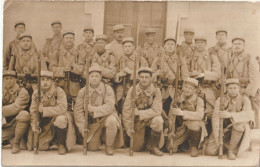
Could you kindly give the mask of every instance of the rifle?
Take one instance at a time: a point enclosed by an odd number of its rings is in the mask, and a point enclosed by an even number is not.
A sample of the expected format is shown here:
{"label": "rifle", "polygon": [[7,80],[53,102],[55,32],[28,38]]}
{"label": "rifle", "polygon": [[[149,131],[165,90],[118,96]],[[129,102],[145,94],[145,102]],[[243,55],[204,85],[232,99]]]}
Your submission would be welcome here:
{"label": "rifle", "polygon": [[130,148],[129,155],[132,156],[133,156],[133,152],[134,138],[134,128],[135,124],[134,126],[135,112],[135,107],[136,91],[136,79],[137,63],[137,55],[135,55],[134,69],[133,76],[133,83],[132,98],[131,109],[132,107],[131,120],[131,129],[130,144]]}
{"label": "rifle", "polygon": [[40,78],[41,70],[41,51],[39,51],[38,56],[38,74],[37,89],[38,97],[37,97],[38,99],[36,105],[37,103],[36,111],[35,115],[36,115],[35,121],[35,125],[34,140],[34,154],[38,154],[39,146],[38,148],[39,142],[39,132],[40,134],[39,119],[40,115],[39,114],[39,108],[41,101],[41,82]]}
{"label": "rifle", "polygon": [[[123,76],[123,94],[121,102],[121,108],[120,109],[122,114],[122,112],[124,103],[126,96],[125,98],[126,86],[126,76]],[[123,68],[125,68],[126,63],[127,62],[123,61]]]}

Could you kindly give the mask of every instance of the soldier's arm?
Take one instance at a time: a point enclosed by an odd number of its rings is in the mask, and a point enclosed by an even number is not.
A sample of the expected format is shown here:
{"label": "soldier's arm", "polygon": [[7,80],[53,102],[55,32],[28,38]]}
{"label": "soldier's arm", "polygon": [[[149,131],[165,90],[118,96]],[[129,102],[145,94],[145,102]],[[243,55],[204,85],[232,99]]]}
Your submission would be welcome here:
{"label": "soldier's arm", "polygon": [[[132,110],[131,106],[132,100],[132,95],[133,87],[131,87],[128,92],[123,106],[122,115],[122,119],[124,126],[126,130],[127,133],[129,131],[132,124],[131,120],[132,122],[131,116]],[[128,134],[129,136],[131,135],[129,134]]]}
{"label": "soldier's arm", "polygon": [[204,75],[205,75],[204,79],[207,80],[217,81],[220,77],[221,70],[221,66],[220,62],[219,62],[217,57],[213,55],[212,56],[213,62],[211,71],[205,71]]}
{"label": "soldier's arm", "polygon": [[108,68],[101,67],[102,71],[102,76],[106,77],[104,78],[113,79],[115,77],[117,69],[116,71],[116,61],[113,55],[110,55],[110,64]]}
{"label": "soldier's arm", "polygon": [[204,103],[202,99],[203,98],[198,97],[197,102],[197,104],[196,111],[190,111],[184,110],[183,113],[184,113],[183,118],[185,120],[195,120],[199,121],[203,119],[204,115]]}
{"label": "soldier's arm", "polygon": [[83,88],[79,91],[74,108],[74,119],[76,124],[78,128],[80,133],[83,135],[84,129],[85,119],[84,114],[85,116],[84,106],[85,102],[84,104],[84,98],[85,88]]}
{"label": "soldier's arm", "polygon": [[26,89],[22,88],[19,93],[17,98],[16,99],[14,103],[7,105],[2,107],[2,113],[4,117],[13,116],[18,114],[19,112],[20,111],[26,108],[30,99],[30,97]]}
{"label": "soldier's arm", "polygon": [[249,73],[248,71],[249,79],[250,83],[248,85],[245,91],[247,92],[245,93],[253,97],[256,95],[257,90],[259,86],[257,80],[259,79],[258,64],[256,60],[255,62],[255,58],[252,56],[250,57],[249,66]]}
{"label": "soldier's arm", "polygon": [[150,109],[142,110],[140,112],[140,120],[149,119],[154,117],[157,116],[161,115],[162,111],[162,100],[161,91],[157,88],[156,87],[155,96],[153,100],[153,103]]}
{"label": "soldier's arm", "polygon": [[67,100],[65,92],[59,87],[57,87],[57,102],[56,100],[57,105],[53,107],[43,107],[43,117],[52,117],[60,115],[65,114],[65,113],[67,110]]}
{"label": "soldier's arm", "polygon": [[105,85],[106,89],[105,91],[106,93],[104,99],[104,104],[100,106],[94,107],[94,116],[93,116],[94,118],[103,117],[107,115],[109,115],[114,112],[115,112],[115,97],[113,89],[109,85]]}

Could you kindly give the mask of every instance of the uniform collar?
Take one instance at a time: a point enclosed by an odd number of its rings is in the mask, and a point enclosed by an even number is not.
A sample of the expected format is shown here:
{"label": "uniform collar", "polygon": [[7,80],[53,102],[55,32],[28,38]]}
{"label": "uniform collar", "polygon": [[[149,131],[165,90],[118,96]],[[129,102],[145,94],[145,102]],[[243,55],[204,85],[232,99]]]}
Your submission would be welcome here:
{"label": "uniform collar", "polygon": [[150,47],[154,49],[154,50],[158,48],[158,46],[155,42],[151,45],[147,42],[145,42],[144,45],[144,47],[146,50],[150,48]]}
{"label": "uniform collar", "polygon": [[62,40],[63,38],[63,37],[62,33],[60,33],[56,35],[54,33],[53,38],[55,38],[59,40]]}
{"label": "uniform collar", "polygon": [[139,83],[136,87],[136,94],[138,95],[142,93],[143,91],[146,95],[147,96],[151,96],[152,95],[155,88],[152,83],[151,83],[149,87],[146,89],[145,90],[141,89],[140,85]]}
{"label": "uniform collar", "polygon": [[196,50],[194,55],[194,59],[197,60],[199,56],[200,58],[200,56],[203,57],[205,60],[209,58],[208,57],[206,50],[204,50],[201,52],[200,52],[197,50]]}
{"label": "uniform collar", "polygon": [[183,46],[191,47],[193,49],[194,48],[194,44],[193,43],[189,44],[184,41],[182,43]]}
{"label": "uniform collar", "polygon": [[47,97],[51,98],[49,97],[53,96],[55,90],[55,86],[53,84],[51,87],[47,92],[41,91],[43,93],[41,93],[43,97],[44,93]]}
{"label": "uniform collar", "polygon": [[100,82],[99,86],[96,88],[91,88],[93,87],[89,86],[89,91],[90,97],[92,95],[95,90],[98,94],[100,94],[101,95],[104,89],[104,83]]}
{"label": "uniform collar", "polygon": [[197,98],[197,94],[193,94],[189,99],[186,99],[185,97],[183,92],[180,97],[180,100],[179,100],[181,104],[183,101],[187,101],[189,104],[193,104],[194,102]]}
{"label": "uniform collar", "polygon": [[4,96],[8,90],[9,92],[10,94],[14,94],[19,88],[19,85],[16,83],[13,87],[9,89],[10,90],[4,89]]}
{"label": "uniform collar", "polygon": [[214,45],[215,50],[223,49],[226,50],[228,49],[227,43],[226,43],[223,45],[221,47],[219,43],[216,43],[215,47]]}
{"label": "uniform collar", "polygon": [[76,54],[75,53],[74,46],[68,50],[65,49],[64,44],[61,46],[61,52],[63,56],[68,53],[70,53],[72,55]]}
{"label": "uniform collar", "polygon": [[111,43],[118,44],[122,45],[122,42],[118,42],[115,38]]}
{"label": "uniform collar", "polygon": [[232,59],[235,59],[236,58],[240,61],[244,60],[246,57],[245,51],[244,51],[239,54],[235,56],[234,53]]}
{"label": "uniform collar", "polygon": [[100,57],[104,62],[105,61],[108,59],[109,53],[107,50],[100,56],[99,56],[97,52],[96,52],[94,56],[96,59]]}
{"label": "uniform collar", "polygon": [[94,40],[89,41],[89,42],[85,40],[84,40],[82,44],[83,47],[86,47],[88,45],[92,45],[93,47],[94,43]]}
{"label": "uniform collar", "polygon": [[34,48],[32,46],[31,49],[28,51],[26,51],[22,50],[21,46],[19,50],[21,50],[19,52],[21,56],[27,54],[31,56],[32,56],[34,52]]}

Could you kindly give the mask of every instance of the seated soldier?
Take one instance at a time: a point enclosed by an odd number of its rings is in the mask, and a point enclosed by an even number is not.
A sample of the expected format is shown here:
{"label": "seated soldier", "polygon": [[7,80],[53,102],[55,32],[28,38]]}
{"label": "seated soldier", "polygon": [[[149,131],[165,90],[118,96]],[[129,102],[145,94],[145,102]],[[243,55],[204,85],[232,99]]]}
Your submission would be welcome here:
{"label": "seated soldier", "polygon": [[31,128],[29,132],[27,146],[28,150],[32,150],[34,141],[33,140],[33,133],[39,133],[39,149],[44,151],[49,149],[56,141],[58,145],[58,153],[61,155],[67,154],[65,153],[70,150],[75,143],[76,140],[75,135],[75,131],[72,118],[70,114],[67,110],[67,101],[65,92],[59,87],[55,87],[55,86],[52,80],[53,78],[53,73],[48,71],[41,71],[41,102],[39,106],[39,123],[40,129],[35,129],[35,125],[37,124],[36,119],[37,115],[36,115],[38,96],[38,89],[33,93],[31,107],[30,106],[31,122]]}
{"label": "seated soldier", "polygon": [[207,155],[217,155],[220,142],[219,139],[219,119],[224,119],[223,124],[223,130],[224,136],[223,141],[224,151],[228,150],[227,158],[230,160],[234,160],[238,154],[238,156],[248,149],[250,144],[250,130],[252,123],[254,119],[254,115],[249,98],[246,96],[239,93],[239,80],[232,78],[227,80],[226,79],[227,92],[224,96],[224,111],[220,111],[220,98],[218,98],[215,104],[214,111],[212,117],[212,123],[213,131],[209,138],[209,141],[205,151]]}
{"label": "seated soldier", "polygon": [[[163,132],[162,134],[163,126],[163,120],[161,115],[162,111],[162,100],[161,93],[158,87],[156,89],[152,83],[152,70],[147,67],[141,67],[138,72],[138,75],[140,83],[136,85],[135,109],[134,132],[134,151],[143,151],[145,144],[145,135],[148,138],[148,143],[152,146],[147,146],[154,155],[161,156],[164,154],[160,150],[163,144]],[[133,99],[132,95],[133,93],[133,87],[131,87],[128,92],[123,108],[122,117],[125,129],[128,136],[131,136],[132,130],[131,128],[133,123],[131,118],[132,114],[132,108],[131,104]],[[150,134],[146,135],[145,134],[146,127],[150,127]]]}
{"label": "seated soldier", "polygon": [[[114,147],[121,147],[123,144],[123,135],[121,125],[119,120],[118,115],[115,109],[115,97],[113,89],[108,85],[101,82],[102,76],[102,71],[101,67],[97,66],[92,66],[89,70],[89,89],[88,96],[89,94],[88,115],[88,129],[89,131],[87,141],[88,147],[87,145],[88,150],[93,151],[97,151],[103,142],[106,146],[106,155],[114,155]],[[85,112],[85,87],[79,91],[78,96],[76,100],[74,111],[74,116],[75,122],[82,136],[84,136]]]}
{"label": "seated soldier", "polygon": [[178,146],[182,144],[183,142],[187,140],[191,148],[191,156],[196,158],[199,154],[198,149],[199,145],[207,134],[207,131],[204,124],[202,120],[204,116],[204,103],[202,98],[196,93],[196,89],[198,86],[198,81],[192,78],[188,78],[183,82],[182,94],[178,97],[176,102],[172,102],[169,114],[170,126],[172,123],[170,122],[175,120],[175,135],[173,138],[173,146],[170,146],[170,141],[168,140],[166,144],[167,150],[173,149],[173,153],[178,151]]}
{"label": "seated soldier", "polygon": [[20,88],[16,82],[16,75],[15,71],[9,71],[9,70],[3,72],[3,80],[2,113],[2,145],[8,144],[10,139],[14,139],[11,143],[12,147],[12,151],[10,151],[14,154],[20,152],[20,143],[23,138],[24,138],[29,126],[29,122],[30,118],[29,112],[27,111],[29,106],[28,105],[30,98],[29,94],[28,93],[25,88]]}

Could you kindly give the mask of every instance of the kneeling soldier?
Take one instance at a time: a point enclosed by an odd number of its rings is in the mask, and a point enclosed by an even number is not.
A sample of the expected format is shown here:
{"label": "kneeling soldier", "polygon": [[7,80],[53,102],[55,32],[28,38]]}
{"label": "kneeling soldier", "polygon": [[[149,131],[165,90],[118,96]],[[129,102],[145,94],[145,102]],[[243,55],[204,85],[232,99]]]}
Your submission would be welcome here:
{"label": "kneeling soldier", "polygon": [[25,88],[20,88],[16,82],[16,75],[15,71],[9,71],[9,70],[3,72],[3,84],[2,115],[2,144],[4,145],[8,143],[10,139],[14,139],[12,143],[11,141],[12,148],[12,152],[13,154],[21,152],[20,151],[20,143],[21,141],[24,137],[27,131],[29,124],[30,117],[29,112],[25,110],[27,109],[28,111],[28,105],[30,97],[28,93]]}
{"label": "kneeling soldier", "polygon": [[[171,107],[169,113],[169,120],[175,120],[175,124],[176,128],[175,136],[173,138],[173,152],[178,152],[178,146],[180,145],[187,139],[191,148],[191,156],[196,158],[199,154],[198,149],[199,143],[203,140],[206,135],[207,137],[207,132],[204,124],[202,120],[204,116],[204,103],[202,98],[196,93],[196,89],[198,85],[198,81],[192,78],[188,78],[183,82],[182,94],[178,98],[177,102],[172,102]],[[168,141],[166,144],[166,149],[170,150]]]}
{"label": "kneeling soldier", "polygon": [[[98,150],[102,143],[106,143],[106,155],[113,155],[114,153],[113,147],[121,147],[123,144],[123,136],[122,129],[118,115],[115,109],[115,97],[113,89],[108,85],[101,82],[102,76],[102,71],[101,67],[97,66],[92,66],[89,70],[89,91],[88,96],[89,94],[88,115],[88,127],[89,131],[87,140],[88,146],[88,150],[93,151]],[[85,97],[85,87],[79,91],[77,98],[74,110],[74,116],[75,122],[82,136],[84,136],[84,126],[85,122],[84,111],[85,111],[84,104],[86,100]]]}
{"label": "kneeling soldier", "polygon": [[241,154],[249,148],[250,142],[250,128],[254,119],[254,115],[249,98],[246,96],[239,93],[239,80],[233,78],[226,80],[227,93],[224,97],[224,111],[220,111],[220,98],[216,101],[214,111],[212,117],[212,122],[213,132],[210,136],[208,144],[206,147],[206,155],[218,155],[219,139],[219,120],[220,118],[224,119],[223,124],[224,139],[223,140],[225,149],[228,149],[228,153],[227,158],[231,160],[236,159],[236,156]]}
{"label": "kneeling soldier", "polygon": [[[75,135],[75,130],[72,122],[73,120],[70,114],[67,110],[67,101],[65,92],[59,87],[55,87],[55,86],[52,80],[53,78],[53,73],[48,71],[41,71],[41,102],[39,106],[39,124],[40,128],[39,135],[39,147],[38,145],[39,150],[48,150],[52,144],[57,142],[58,146],[58,153],[61,155],[67,154],[65,153],[70,150],[75,143],[76,140]],[[37,90],[33,93],[32,100],[30,109],[31,119],[31,130],[29,131],[28,140],[27,147],[28,145],[28,150],[32,150],[32,145],[34,141],[32,143],[32,138],[33,132],[39,131],[35,129],[36,119],[37,102],[38,94]]]}
{"label": "kneeling soldier", "polygon": [[[145,136],[150,136],[150,141],[147,142],[151,145],[150,151],[154,154],[158,156],[162,156],[163,154],[159,149],[163,144],[163,132],[162,134],[163,126],[163,120],[161,115],[162,111],[162,99],[160,90],[152,84],[152,70],[147,67],[141,67],[138,72],[139,79],[140,83],[136,85],[136,94],[137,96],[135,102],[135,113],[134,127],[135,131],[134,138],[134,151],[142,151],[145,144]],[[133,123],[131,117],[132,113],[131,112],[131,104],[133,99],[132,97],[133,91],[133,87],[131,87],[128,92],[123,108],[123,112],[122,116],[125,129],[128,136],[131,136],[131,126]],[[145,135],[145,127],[150,127],[148,130],[152,132],[148,135]]]}

